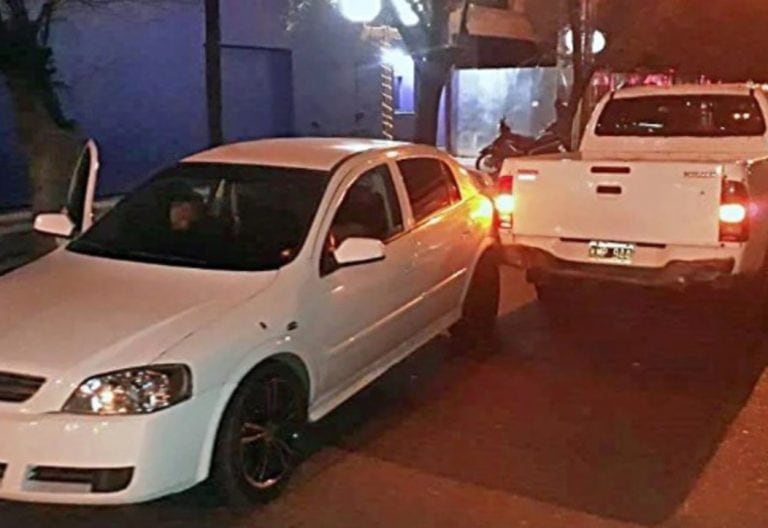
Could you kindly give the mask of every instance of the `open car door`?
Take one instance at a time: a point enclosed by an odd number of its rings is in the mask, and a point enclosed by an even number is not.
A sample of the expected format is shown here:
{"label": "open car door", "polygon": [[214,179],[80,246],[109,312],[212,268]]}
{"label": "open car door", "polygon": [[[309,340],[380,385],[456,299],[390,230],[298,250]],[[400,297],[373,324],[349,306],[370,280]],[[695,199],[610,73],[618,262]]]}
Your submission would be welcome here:
{"label": "open car door", "polygon": [[72,221],[75,230],[78,234],[86,231],[93,224],[94,216],[93,212],[99,165],[99,155],[97,146],[94,140],[89,139],[86,143],[76,165],[70,184],[67,200],[66,213]]}
{"label": "open car door", "polygon": [[35,222],[35,230],[58,237],[69,238],[78,235],[88,230],[94,222],[94,204],[99,165],[99,157],[98,148],[94,140],[89,139],[85,144],[76,164],[71,180],[67,197],[67,202],[63,211],[57,214],[43,214],[36,217]]}

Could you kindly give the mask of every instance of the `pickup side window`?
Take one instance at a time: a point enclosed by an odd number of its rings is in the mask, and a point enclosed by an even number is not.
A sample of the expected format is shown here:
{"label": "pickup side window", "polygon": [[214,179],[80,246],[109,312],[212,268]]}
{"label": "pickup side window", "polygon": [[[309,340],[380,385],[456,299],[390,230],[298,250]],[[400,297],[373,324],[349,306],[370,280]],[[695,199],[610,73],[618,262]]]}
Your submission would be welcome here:
{"label": "pickup side window", "polygon": [[645,96],[613,99],[607,104],[600,117],[596,127],[596,136],[653,137],[736,137],[763,136],[766,131],[766,125],[761,108],[753,95],[712,95],[692,94],[681,95]]}

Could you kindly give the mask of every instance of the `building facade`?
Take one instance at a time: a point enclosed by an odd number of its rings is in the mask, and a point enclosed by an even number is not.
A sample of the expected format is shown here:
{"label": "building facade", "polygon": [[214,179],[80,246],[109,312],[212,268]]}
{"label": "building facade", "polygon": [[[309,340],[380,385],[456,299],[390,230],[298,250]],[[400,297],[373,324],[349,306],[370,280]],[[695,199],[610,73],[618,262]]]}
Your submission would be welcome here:
{"label": "building facade", "polygon": [[[99,193],[103,195],[122,193],[144,180],[153,170],[209,145],[205,47],[205,12],[202,0],[157,0],[153,2],[104,2],[101,8],[65,2],[54,23],[51,41],[64,110],[85,134],[99,141],[102,157]],[[411,139],[417,98],[413,61],[398,41],[386,52],[377,40],[366,37],[365,27],[346,21],[328,0],[317,0],[289,25],[286,0],[221,0],[222,126],[225,141],[286,135],[340,135],[380,137],[382,130],[382,64],[394,69],[395,121],[397,138]],[[444,102],[440,141],[465,156],[492,137],[499,114],[509,113],[522,132],[533,132],[548,120],[547,115],[530,117],[548,104],[533,86],[546,75],[532,67],[522,73],[513,68],[473,69],[472,61],[510,35],[522,42],[540,38],[534,25],[527,23],[526,4],[541,6],[541,0],[476,0],[467,25],[470,34],[490,37],[471,49],[476,55],[468,59],[470,70],[456,74]],[[14,116],[4,85],[0,82],[0,209],[21,207],[28,196],[24,161],[15,139]]]}

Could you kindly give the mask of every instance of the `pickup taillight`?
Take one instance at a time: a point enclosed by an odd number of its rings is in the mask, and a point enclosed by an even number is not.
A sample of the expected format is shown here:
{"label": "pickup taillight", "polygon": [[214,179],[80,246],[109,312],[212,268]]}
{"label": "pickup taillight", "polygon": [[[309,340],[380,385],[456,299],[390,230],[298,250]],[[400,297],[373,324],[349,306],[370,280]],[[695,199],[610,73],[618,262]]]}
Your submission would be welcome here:
{"label": "pickup taillight", "polygon": [[499,177],[497,183],[497,193],[494,201],[499,227],[508,229],[512,227],[513,221],[513,216],[515,208],[515,199],[513,191],[514,183],[514,176],[507,174]]}
{"label": "pickup taillight", "polygon": [[720,236],[719,237],[721,242],[745,242],[749,240],[749,195],[748,190],[745,184],[741,182],[724,180],[722,189],[719,213]]}

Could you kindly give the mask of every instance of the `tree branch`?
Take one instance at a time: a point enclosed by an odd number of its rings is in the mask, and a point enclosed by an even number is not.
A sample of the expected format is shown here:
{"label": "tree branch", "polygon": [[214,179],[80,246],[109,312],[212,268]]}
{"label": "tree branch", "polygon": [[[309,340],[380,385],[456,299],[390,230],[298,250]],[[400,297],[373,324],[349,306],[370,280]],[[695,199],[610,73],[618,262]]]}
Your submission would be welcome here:
{"label": "tree branch", "polygon": [[464,0],[463,3],[460,24],[459,35],[469,35],[468,23],[469,8],[471,7],[470,0]]}
{"label": "tree branch", "polygon": [[36,31],[39,36],[39,39],[42,45],[47,46],[49,41],[51,23],[54,11],[61,2],[60,0],[46,0],[35,22]]}
{"label": "tree branch", "polygon": [[422,10],[419,8],[424,6],[423,0],[406,0],[406,3],[411,7],[412,11],[416,14],[419,19],[419,25],[426,28],[430,25],[429,14],[426,9]]}
{"label": "tree branch", "polygon": [[29,20],[28,11],[25,4],[24,0],[5,0],[5,4],[6,3],[11,13],[12,18],[18,21],[25,21],[25,22]]}

